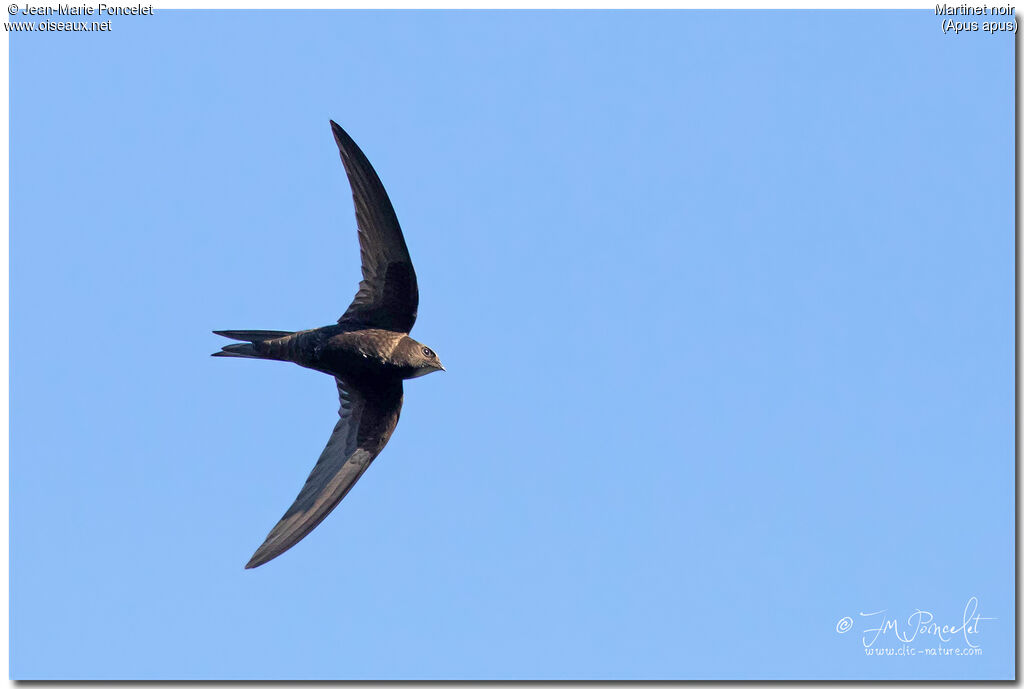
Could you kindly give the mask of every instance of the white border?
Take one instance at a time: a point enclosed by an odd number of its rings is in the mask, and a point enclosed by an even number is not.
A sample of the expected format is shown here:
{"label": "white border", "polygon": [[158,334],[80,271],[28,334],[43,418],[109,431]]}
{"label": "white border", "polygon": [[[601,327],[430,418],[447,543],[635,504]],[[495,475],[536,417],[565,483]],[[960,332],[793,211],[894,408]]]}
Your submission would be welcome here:
{"label": "white border", "polygon": [[[387,2],[324,0],[304,0],[286,7],[281,6],[282,0],[166,0],[153,4],[156,13],[163,9],[496,9],[703,9],[726,10],[762,9],[934,9],[934,2],[887,2],[876,0],[837,0],[833,2],[789,0],[785,2],[749,0],[737,3],[714,3],[707,0],[644,0],[640,2],[568,0],[541,2],[537,0],[446,0],[440,4],[426,0],[394,0]],[[0,577],[4,585],[0,613],[9,619],[0,632],[0,650],[5,678],[10,677],[9,542],[9,452],[10,388],[9,249],[10,243],[9,169],[9,51],[9,34],[3,30],[3,49],[0,53],[0,90],[3,100],[0,117],[2,127],[8,134],[0,144],[0,154],[5,161],[0,176],[0,196],[3,213],[3,241],[0,245],[0,273],[4,278],[0,284],[0,329],[5,337],[0,338],[0,380],[7,392],[0,403],[0,433],[4,470],[0,479],[0,502],[4,506],[0,515],[0,542],[4,555],[0,560]],[[544,683],[502,683],[506,686],[538,686]],[[1021,198],[1022,184],[1019,175],[1016,179],[1016,197]],[[216,686],[223,683],[189,682],[193,686]],[[1018,244],[1016,260],[1020,266],[1024,251]],[[32,2],[33,6],[56,6],[57,2]],[[985,0],[973,0],[970,4],[1000,4]],[[119,686],[140,686],[145,683],[119,682]],[[232,682],[244,686],[258,686],[255,682]],[[107,4],[134,5],[138,2],[111,2]],[[364,683],[345,682],[351,686],[372,686]],[[1017,495],[1020,495],[1021,479],[1017,475]],[[1015,370],[1020,370],[1021,360],[1019,352]],[[802,683],[806,686],[819,686],[818,682]],[[945,4],[958,5],[962,3],[945,0]],[[1019,657],[1020,639],[1017,635],[1017,652]],[[14,683],[7,678],[6,685],[13,688]],[[1020,76],[1018,72],[1015,76],[1020,89]],[[1019,413],[1020,398],[1015,402]],[[443,683],[439,686],[457,686]],[[1015,136],[1020,136],[1019,126]],[[923,685],[939,684],[928,682]]]}

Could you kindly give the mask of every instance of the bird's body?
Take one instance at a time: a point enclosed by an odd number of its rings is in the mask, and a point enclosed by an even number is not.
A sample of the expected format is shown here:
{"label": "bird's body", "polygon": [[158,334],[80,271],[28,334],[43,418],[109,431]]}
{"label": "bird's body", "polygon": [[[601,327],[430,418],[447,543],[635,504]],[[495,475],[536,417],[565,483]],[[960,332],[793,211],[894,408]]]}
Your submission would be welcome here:
{"label": "bird's body", "polygon": [[[406,334],[349,323],[341,323],[292,333],[281,332],[267,339],[256,340],[244,345],[230,345],[214,356],[236,356],[287,361],[338,377],[355,377],[376,376],[401,380],[417,377],[424,374],[420,364],[422,345]],[[248,339],[250,331],[214,331],[220,335],[234,339]]]}
{"label": "bird's body", "polygon": [[235,330],[213,332],[243,342],[226,346],[213,356],[287,361],[334,376],[340,397],[339,421],[327,445],[297,498],[246,566],[257,567],[287,550],[309,533],[337,505],[387,443],[398,422],[403,399],[403,381],[444,369],[434,352],[409,336],[418,309],[418,289],[415,274],[398,221],[381,182],[365,157],[348,135],[332,120],[331,125],[352,189],[359,232],[363,278],[355,299],[336,324],[303,331]]}

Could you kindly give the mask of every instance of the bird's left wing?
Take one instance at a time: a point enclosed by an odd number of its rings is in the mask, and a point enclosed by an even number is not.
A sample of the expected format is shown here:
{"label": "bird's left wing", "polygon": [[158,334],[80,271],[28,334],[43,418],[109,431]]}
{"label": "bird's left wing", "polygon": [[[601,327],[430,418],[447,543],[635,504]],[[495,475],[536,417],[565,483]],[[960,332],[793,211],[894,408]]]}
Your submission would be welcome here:
{"label": "bird's left wing", "polygon": [[402,380],[363,382],[344,381],[336,378],[341,403],[338,422],[325,448],[297,498],[247,564],[246,569],[257,567],[278,556],[300,541],[324,519],[344,497],[387,443],[398,422],[403,399]]}
{"label": "bird's left wing", "polygon": [[344,130],[332,120],[331,126],[351,187],[357,222],[363,279],[351,304],[339,320],[356,322],[372,327],[408,333],[415,322],[418,308],[418,287],[415,273],[397,217],[383,185],[364,154]]}

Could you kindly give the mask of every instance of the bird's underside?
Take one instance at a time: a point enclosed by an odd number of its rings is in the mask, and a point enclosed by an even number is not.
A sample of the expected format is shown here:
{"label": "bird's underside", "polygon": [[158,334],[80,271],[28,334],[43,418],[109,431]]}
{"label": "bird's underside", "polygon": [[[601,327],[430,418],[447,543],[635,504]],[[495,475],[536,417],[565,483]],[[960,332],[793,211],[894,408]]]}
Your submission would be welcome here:
{"label": "bird's underside", "polygon": [[356,214],[363,277],[354,300],[335,325],[304,331],[236,330],[214,332],[241,342],[223,347],[215,356],[289,361],[334,376],[340,400],[339,419],[321,455],[294,502],[253,555],[245,568],[255,568],[285,552],[313,530],[341,501],[387,443],[398,422],[403,400],[403,379],[442,369],[433,352],[406,336],[415,322],[418,305],[418,290],[415,274],[398,221],[384,187],[362,152],[336,123],[330,122],[352,190]]}

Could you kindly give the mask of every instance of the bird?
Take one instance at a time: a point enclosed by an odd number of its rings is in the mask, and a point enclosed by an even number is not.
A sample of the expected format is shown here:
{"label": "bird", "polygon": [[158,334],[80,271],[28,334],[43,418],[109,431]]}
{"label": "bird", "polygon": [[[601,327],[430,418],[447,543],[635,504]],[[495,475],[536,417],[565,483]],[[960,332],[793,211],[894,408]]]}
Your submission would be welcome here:
{"label": "bird", "polygon": [[343,499],[387,444],[398,422],[403,402],[403,381],[446,370],[434,350],[408,336],[417,317],[419,297],[416,276],[400,226],[388,194],[365,155],[343,128],[331,119],[330,124],[351,189],[357,224],[362,278],[352,302],[335,324],[302,331],[252,330],[215,330],[214,334],[241,342],[227,345],[211,356],[287,361],[334,377],[340,401],[339,417],[326,446],[295,500],[244,567],[254,569],[281,555],[309,534]]}

